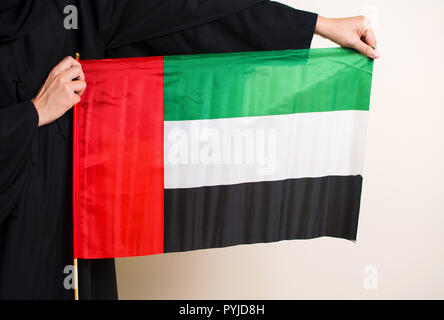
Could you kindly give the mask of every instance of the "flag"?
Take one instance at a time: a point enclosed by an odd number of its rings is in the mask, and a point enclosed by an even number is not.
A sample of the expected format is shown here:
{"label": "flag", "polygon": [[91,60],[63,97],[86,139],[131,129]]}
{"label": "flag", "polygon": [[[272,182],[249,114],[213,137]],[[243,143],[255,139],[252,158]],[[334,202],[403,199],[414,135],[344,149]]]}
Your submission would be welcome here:
{"label": "flag", "polygon": [[81,61],[88,86],[75,112],[74,231],[76,258],[101,258],[135,256],[246,244],[327,236],[356,240],[360,203],[365,142],[372,76],[373,61],[350,49],[331,48],[323,49],[271,51],[94,60]]}

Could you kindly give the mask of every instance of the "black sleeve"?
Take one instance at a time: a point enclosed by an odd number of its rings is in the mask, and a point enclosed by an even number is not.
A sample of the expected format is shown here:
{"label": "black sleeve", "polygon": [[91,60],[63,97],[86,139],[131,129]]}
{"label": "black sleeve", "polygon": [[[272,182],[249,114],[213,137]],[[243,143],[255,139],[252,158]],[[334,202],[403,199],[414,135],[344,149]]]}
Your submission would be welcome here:
{"label": "black sleeve", "polygon": [[299,49],[305,49],[310,47],[318,16],[314,13],[298,10],[279,3],[268,1],[263,1],[250,7],[219,19],[194,27],[177,32],[115,48],[108,48],[107,57],[144,56],[151,56],[226,52],[272,50]]}
{"label": "black sleeve", "polygon": [[[165,35],[215,20],[246,8],[266,0],[148,0],[79,0],[80,19],[84,27],[79,29],[89,33],[94,29],[104,47],[110,49],[127,45]],[[88,33],[84,38],[91,37]],[[89,25],[92,21],[95,25]]]}
{"label": "black sleeve", "polygon": [[0,224],[11,212],[19,197],[21,188],[25,182],[31,163],[31,154],[33,141],[37,135],[38,123],[38,114],[33,103],[29,101],[25,101],[20,103],[0,108]]}

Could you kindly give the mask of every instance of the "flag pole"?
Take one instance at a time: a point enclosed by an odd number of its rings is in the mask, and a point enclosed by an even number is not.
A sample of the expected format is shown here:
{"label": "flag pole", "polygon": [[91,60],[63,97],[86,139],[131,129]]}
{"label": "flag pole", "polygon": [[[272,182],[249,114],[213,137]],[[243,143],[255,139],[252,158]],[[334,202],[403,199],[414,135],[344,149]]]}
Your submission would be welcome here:
{"label": "flag pole", "polygon": [[[73,116],[74,114],[73,125],[73,274],[74,296],[74,300],[79,300],[78,279],[77,242],[78,241],[77,236],[78,230],[77,226],[78,204],[78,144],[79,141],[78,136],[78,109],[76,105],[74,105],[73,110]],[[80,59],[80,53],[76,51],[75,58],[78,62]]]}

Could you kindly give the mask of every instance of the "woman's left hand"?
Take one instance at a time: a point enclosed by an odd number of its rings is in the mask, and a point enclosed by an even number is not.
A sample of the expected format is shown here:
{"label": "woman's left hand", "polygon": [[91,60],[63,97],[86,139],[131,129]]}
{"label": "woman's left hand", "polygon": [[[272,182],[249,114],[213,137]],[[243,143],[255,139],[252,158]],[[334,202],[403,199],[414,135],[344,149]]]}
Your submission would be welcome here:
{"label": "woman's left hand", "polygon": [[349,47],[354,49],[371,58],[376,59],[380,56],[377,50],[377,45],[374,33],[367,18],[361,16],[346,18],[327,18],[318,16],[315,33],[336,43],[344,47]]}

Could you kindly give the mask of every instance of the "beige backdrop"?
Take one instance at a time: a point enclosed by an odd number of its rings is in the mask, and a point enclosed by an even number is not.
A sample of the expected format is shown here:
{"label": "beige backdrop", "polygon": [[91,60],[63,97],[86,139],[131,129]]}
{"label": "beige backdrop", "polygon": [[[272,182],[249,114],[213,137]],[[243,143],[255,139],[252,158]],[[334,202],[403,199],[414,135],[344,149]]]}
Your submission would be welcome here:
{"label": "beige backdrop", "polygon": [[[119,295],[121,299],[343,299],[444,298],[444,148],[443,27],[444,0],[411,1],[310,0],[284,1],[284,3],[329,17],[350,16],[369,12],[374,20],[379,46],[382,56],[375,64],[367,143],[366,159],[358,238],[356,243],[339,239],[323,238],[312,240],[283,241],[269,244],[243,245],[227,248],[212,249],[135,258],[125,258],[117,260]],[[334,46],[328,41],[315,37],[313,47]]]}

